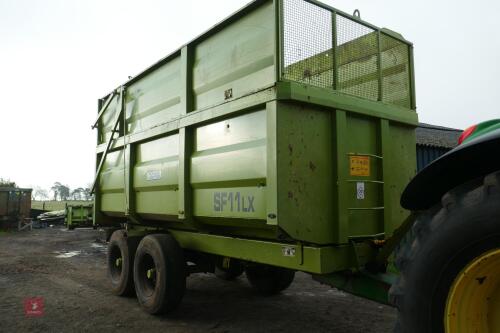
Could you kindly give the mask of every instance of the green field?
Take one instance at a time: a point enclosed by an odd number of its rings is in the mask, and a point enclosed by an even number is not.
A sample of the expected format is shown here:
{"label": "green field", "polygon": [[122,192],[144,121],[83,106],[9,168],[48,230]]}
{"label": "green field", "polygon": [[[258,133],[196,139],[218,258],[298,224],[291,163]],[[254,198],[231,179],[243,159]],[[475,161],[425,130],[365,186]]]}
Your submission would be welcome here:
{"label": "green field", "polygon": [[31,208],[33,209],[51,211],[64,210],[66,206],[66,204],[75,205],[85,205],[90,204],[94,201],[75,200],[61,201],[39,201],[33,200],[31,204]]}

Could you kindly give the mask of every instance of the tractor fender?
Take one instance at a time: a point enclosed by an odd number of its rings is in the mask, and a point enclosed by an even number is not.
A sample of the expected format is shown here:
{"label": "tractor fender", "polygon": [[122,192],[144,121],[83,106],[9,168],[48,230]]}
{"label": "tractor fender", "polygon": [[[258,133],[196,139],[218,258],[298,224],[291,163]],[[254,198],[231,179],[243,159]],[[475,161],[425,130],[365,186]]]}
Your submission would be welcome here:
{"label": "tractor fender", "polygon": [[457,147],[434,161],[418,173],[410,182],[405,189],[402,194],[400,203],[403,208],[414,211],[425,210],[439,202],[444,194],[459,185],[487,175],[495,171],[500,170],[500,129],[497,129],[473,139]]}

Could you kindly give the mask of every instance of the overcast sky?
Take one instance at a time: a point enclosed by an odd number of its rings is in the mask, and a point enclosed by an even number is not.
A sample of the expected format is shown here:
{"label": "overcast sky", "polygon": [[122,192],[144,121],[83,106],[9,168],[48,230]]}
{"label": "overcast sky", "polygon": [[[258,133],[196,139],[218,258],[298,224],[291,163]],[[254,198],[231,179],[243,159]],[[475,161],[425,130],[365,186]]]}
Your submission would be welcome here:
{"label": "overcast sky", "polygon": [[[0,0],[0,96],[1,100],[0,155],[0,177],[10,179],[22,186],[40,186],[49,188],[56,180],[74,187],[86,185],[93,180],[94,170],[95,133],[89,128],[96,115],[97,99],[142,70],[195,37],[246,4],[246,0],[177,1],[145,0]],[[323,2],[350,13],[358,7],[363,19],[376,25],[398,31],[415,44],[417,102],[420,121],[440,125],[461,128],[488,119],[498,117],[497,99],[500,89],[500,39],[497,35],[500,31],[500,2],[488,1],[461,2],[448,0],[434,1],[367,0],[327,0]]]}

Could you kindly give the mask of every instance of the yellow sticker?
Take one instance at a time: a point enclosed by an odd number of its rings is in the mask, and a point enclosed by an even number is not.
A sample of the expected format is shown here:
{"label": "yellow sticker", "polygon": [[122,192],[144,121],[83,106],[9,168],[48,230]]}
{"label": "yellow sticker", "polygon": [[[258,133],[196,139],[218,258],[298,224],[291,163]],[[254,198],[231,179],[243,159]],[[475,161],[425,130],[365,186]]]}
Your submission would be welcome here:
{"label": "yellow sticker", "polygon": [[353,176],[370,176],[370,160],[368,156],[350,156],[350,162],[349,166],[350,170],[350,175]]}

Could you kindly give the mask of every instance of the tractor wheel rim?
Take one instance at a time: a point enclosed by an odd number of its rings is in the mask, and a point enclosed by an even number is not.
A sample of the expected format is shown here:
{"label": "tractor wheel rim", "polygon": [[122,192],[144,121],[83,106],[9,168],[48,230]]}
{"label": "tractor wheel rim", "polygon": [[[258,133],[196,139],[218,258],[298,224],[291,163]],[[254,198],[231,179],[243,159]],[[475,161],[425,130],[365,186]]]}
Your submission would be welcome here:
{"label": "tractor wheel rim", "polygon": [[485,253],[471,261],[459,274],[451,286],[446,303],[444,319],[445,329],[445,333],[478,332],[500,332],[500,285],[500,249],[496,249]]}

